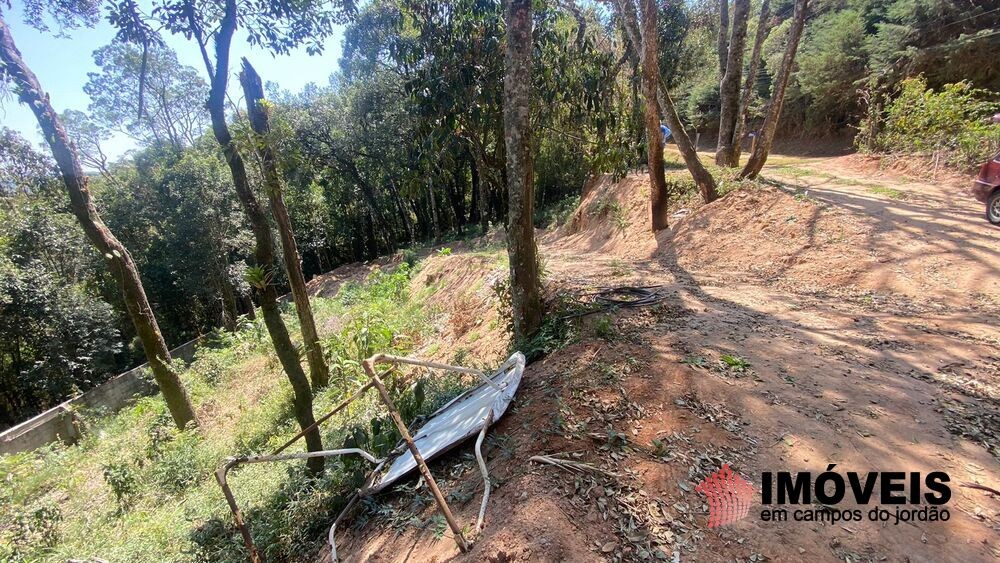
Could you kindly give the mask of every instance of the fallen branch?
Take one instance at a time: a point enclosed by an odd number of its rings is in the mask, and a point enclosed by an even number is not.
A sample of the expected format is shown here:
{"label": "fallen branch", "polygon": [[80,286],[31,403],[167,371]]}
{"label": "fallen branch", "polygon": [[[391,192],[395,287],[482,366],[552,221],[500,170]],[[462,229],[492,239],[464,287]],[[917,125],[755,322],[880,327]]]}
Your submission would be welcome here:
{"label": "fallen branch", "polygon": [[1000,496],[1000,491],[989,487],[977,484],[966,482],[960,484],[961,487],[975,489],[985,491],[991,493],[995,495]]}
{"label": "fallen branch", "polygon": [[588,463],[559,458],[547,455],[537,455],[529,458],[529,461],[551,465],[558,467],[573,473],[578,473],[586,471],[602,474],[609,477],[619,477],[615,473],[602,469]]}

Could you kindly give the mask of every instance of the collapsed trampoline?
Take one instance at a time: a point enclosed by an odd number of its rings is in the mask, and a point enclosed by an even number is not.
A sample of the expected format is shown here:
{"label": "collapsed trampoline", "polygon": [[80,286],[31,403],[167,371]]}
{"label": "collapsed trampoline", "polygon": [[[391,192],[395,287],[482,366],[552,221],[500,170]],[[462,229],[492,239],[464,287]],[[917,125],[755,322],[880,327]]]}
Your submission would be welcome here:
{"label": "collapsed trampoline", "polygon": [[[295,436],[270,455],[231,457],[216,471],[216,475],[249,553],[250,560],[256,563],[265,561],[256,546],[227,480],[229,471],[242,464],[349,455],[357,455],[374,465],[361,487],[352,497],[331,526],[328,537],[333,560],[337,561],[335,534],[339,523],[348,516],[362,498],[385,490],[417,468],[420,472],[450,528],[461,551],[466,552],[470,547],[432,475],[426,462],[476,435],[475,452],[484,482],[484,492],[476,524],[476,531],[482,530],[491,484],[481,447],[490,426],[505,413],[519,385],[525,365],[524,355],[517,351],[490,376],[477,369],[380,354],[373,356],[361,364],[370,381],[311,426]],[[310,431],[335,415],[372,388],[376,389],[402,437],[399,444],[382,460],[361,449],[355,448],[296,453],[281,453]],[[412,437],[374,367],[379,363],[404,364],[477,375],[483,382],[461,394],[429,416]]]}

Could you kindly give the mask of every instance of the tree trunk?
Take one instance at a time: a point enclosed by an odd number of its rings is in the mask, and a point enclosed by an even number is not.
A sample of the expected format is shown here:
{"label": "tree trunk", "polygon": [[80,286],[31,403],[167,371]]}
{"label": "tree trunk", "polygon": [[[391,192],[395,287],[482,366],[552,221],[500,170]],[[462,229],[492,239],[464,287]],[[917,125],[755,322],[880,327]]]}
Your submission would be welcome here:
{"label": "tree trunk", "polygon": [[428,180],[428,192],[430,208],[431,208],[433,229],[433,242],[436,244],[440,242],[441,236],[440,220],[436,200],[434,191],[433,180]]}
{"label": "tree trunk", "polygon": [[406,228],[408,236],[408,242],[411,243],[416,241],[414,229],[413,220],[409,213],[401,196],[394,178],[390,178],[389,183],[390,191],[398,212],[402,219]]}
{"label": "tree trunk", "polygon": [[240,80],[243,87],[251,127],[256,134],[255,140],[263,169],[263,177],[272,213],[277,224],[282,246],[284,262],[302,334],[313,390],[325,386],[329,383],[329,371],[326,364],[312,312],[305,280],[290,218],[283,197],[282,182],[275,160],[275,156],[268,142],[269,120],[264,102],[264,95],[260,76],[244,57]]}
{"label": "tree trunk", "polygon": [[469,150],[467,158],[470,170],[471,186],[472,192],[470,202],[470,209],[468,223],[475,224],[479,221],[480,211],[480,179],[477,165],[475,159]]}
{"label": "tree trunk", "polygon": [[515,342],[521,344],[540,328],[543,314],[538,254],[534,236],[534,177],[530,117],[531,113],[532,37],[532,0],[507,0],[505,14],[507,34],[505,61],[503,118],[505,134],[508,195],[508,243]]}
{"label": "tree trunk", "polygon": [[135,264],[129,252],[106,226],[95,208],[88,189],[88,180],[72,145],[57,115],[33,72],[25,63],[4,20],[0,18],[0,74],[5,75],[14,83],[20,101],[31,109],[52,151],[68,193],[72,210],[90,241],[103,255],[113,276],[121,289],[126,307],[142,345],[155,379],[175,423],[180,428],[198,424],[194,408],[177,374],[171,367],[171,357],[147,298]]}
{"label": "tree trunk", "polygon": [[768,110],[759,137],[747,163],[739,175],[739,179],[754,178],[759,174],[765,163],[770,150],[780,117],[785,90],[793,67],[797,49],[803,30],[806,16],[808,0],[795,0],[793,19],[789,34],[788,41],[779,71],[774,82],[773,92],[769,103]]}
{"label": "tree trunk", "polygon": [[737,163],[732,162],[734,138],[740,94],[740,85],[743,66],[748,17],[750,8],[750,0],[734,0],[734,9],[732,23],[732,37],[729,45],[726,69],[720,83],[720,120],[716,156],[716,164],[722,166],[736,166]]}
{"label": "tree trunk", "polygon": [[666,185],[663,154],[663,140],[659,125],[660,109],[657,101],[659,86],[657,26],[657,8],[653,0],[641,0],[643,35],[641,62],[642,70],[642,84],[646,110],[644,120],[646,132],[648,169],[651,188],[651,225],[654,232],[668,228],[668,208],[669,196]]}
{"label": "tree trunk", "polygon": [[743,89],[737,110],[736,125],[733,135],[733,148],[731,166],[738,166],[742,148],[742,143],[746,129],[747,115],[757,78],[762,52],[762,45],[768,34],[770,14],[770,0],[763,0],[749,66],[748,73],[745,78]]}
{"label": "tree trunk", "polygon": [[247,318],[251,320],[256,320],[256,306],[250,294],[239,290],[239,300],[242,306],[246,311]]}
{"label": "tree trunk", "polygon": [[720,0],[720,22],[719,33],[717,41],[717,52],[719,63],[719,75],[720,79],[725,75],[729,56],[729,23],[728,0]]}
{"label": "tree trunk", "polygon": [[396,244],[395,225],[387,218],[377,197],[377,189],[370,184],[361,173],[353,157],[347,154],[340,154],[336,152],[332,152],[333,157],[339,165],[340,170],[350,176],[357,185],[372,217],[376,224],[386,234],[389,248],[395,248]]}
{"label": "tree trunk", "polygon": [[[716,182],[710,172],[705,168],[697,154],[697,148],[692,142],[683,126],[672,100],[661,80],[657,93],[657,101],[664,119],[670,129],[675,142],[688,170],[696,184],[704,201],[708,203],[718,198]],[[633,0],[618,0],[617,6],[626,32],[637,51],[642,50],[642,40],[636,17],[636,8]]]}
{"label": "tree trunk", "polygon": [[236,322],[238,317],[237,306],[235,294],[235,290],[229,278],[225,264],[221,264],[219,268],[218,276],[220,295],[223,308],[223,323],[227,330],[234,332],[237,326]]}
{"label": "tree trunk", "polygon": [[490,200],[489,195],[490,191],[489,187],[490,183],[485,161],[478,149],[475,152],[475,166],[478,171],[478,205],[479,219],[481,230],[484,235],[488,232],[490,219],[489,204]]}
{"label": "tree trunk", "polygon": [[460,181],[456,170],[451,180],[445,184],[448,197],[453,213],[455,220],[454,226],[461,235],[463,231],[465,213],[465,179],[463,174]]}
{"label": "tree trunk", "polygon": [[[263,210],[248,183],[245,164],[234,143],[226,121],[225,100],[228,76],[230,46],[237,23],[236,0],[226,0],[225,13],[216,36],[216,61],[214,73],[210,68],[211,86],[207,107],[211,118],[213,133],[222,149],[233,178],[235,191],[248,217],[255,239],[254,261],[263,275],[252,284],[257,295],[263,317],[276,352],[293,390],[293,403],[296,420],[303,430],[315,424],[312,406],[312,395],[309,383],[300,362],[298,353],[290,338],[281,316],[277,301],[277,292],[269,280],[275,269],[274,244],[269,224]],[[322,451],[321,437],[317,428],[305,434],[307,451]],[[307,466],[310,472],[317,473],[323,471],[324,462],[322,456],[308,459]]]}

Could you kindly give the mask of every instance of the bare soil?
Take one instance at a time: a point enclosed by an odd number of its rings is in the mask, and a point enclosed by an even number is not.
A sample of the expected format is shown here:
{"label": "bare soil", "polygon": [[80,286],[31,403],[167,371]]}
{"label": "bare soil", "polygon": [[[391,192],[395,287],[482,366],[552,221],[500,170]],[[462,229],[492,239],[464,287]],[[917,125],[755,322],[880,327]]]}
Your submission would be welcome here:
{"label": "bare soil", "polygon": [[[338,535],[340,554],[353,561],[800,561],[984,561],[1000,559],[1000,497],[959,485],[965,482],[1000,489],[1000,231],[984,221],[980,205],[962,192],[961,179],[917,180],[855,156],[828,158],[774,158],[764,173],[766,185],[737,190],[709,205],[689,207],[675,216],[670,229],[654,237],[648,228],[648,181],[637,173],[615,184],[606,177],[588,186],[579,209],[567,225],[541,238],[549,296],[620,285],[662,285],[668,298],[654,306],[575,320],[578,341],[529,366],[512,410],[493,428],[485,449],[495,483],[484,530],[470,553],[462,555],[441,525],[426,491],[412,481],[377,499]],[[729,527],[708,529],[706,500],[693,487],[725,462],[758,486],[763,471],[810,471],[815,476],[834,463],[837,471],[946,471],[953,491],[948,522],[878,523],[763,522],[757,505],[747,518]],[[414,285],[433,288],[444,328],[436,354],[443,358],[464,346],[474,361],[495,362],[507,344],[489,287],[498,264],[461,248],[449,257],[432,256]],[[459,520],[472,528],[483,485],[469,446],[431,465]],[[609,473],[570,471],[528,461],[532,455],[561,453]],[[721,359],[743,360],[733,367]]]}

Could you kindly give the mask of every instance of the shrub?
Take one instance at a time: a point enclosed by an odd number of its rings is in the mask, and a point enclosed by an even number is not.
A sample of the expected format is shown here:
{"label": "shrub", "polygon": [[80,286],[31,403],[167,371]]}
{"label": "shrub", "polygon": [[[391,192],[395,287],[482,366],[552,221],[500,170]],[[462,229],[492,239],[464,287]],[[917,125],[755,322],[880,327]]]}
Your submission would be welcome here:
{"label": "shrub", "polygon": [[63,516],[58,508],[52,501],[45,501],[37,504],[16,508],[9,522],[5,522],[0,528],[0,560],[11,563],[36,560],[32,555],[42,548],[46,548],[55,544],[59,537],[58,528]]}
{"label": "shrub", "polygon": [[602,315],[594,322],[594,329],[595,335],[604,340],[608,341],[612,341],[616,338],[617,334],[616,328],[612,318],[608,315]]}
{"label": "shrub", "polygon": [[536,209],[534,221],[535,226],[539,228],[555,228],[565,224],[579,205],[580,201],[580,195],[572,195],[574,196],[565,197],[551,204]]}
{"label": "shrub", "polygon": [[114,495],[118,508],[118,513],[121,514],[130,508],[135,496],[138,491],[138,476],[133,466],[129,463],[125,462],[119,463],[111,463],[103,465],[102,472],[105,481],[111,488]]}
{"label": "shrub", "polygon": [[624,232],[628,226],[627,213],[624,207],[616,200],[609,196],[603,196],[593,203],[589,215],[598,218],[602,218],[610,217],[619,231]]}
{"label": "shrub", "polygon": [[378,352],[407,352],[411,343],[406,337],[414,332],[414,328],[421,326],[420,313],[411,306],[406,306],[409,301],[409,281],[412,269],[404,263],[391,272],[376,271],[363,283],[345,284],[337,298],[347,308],[341,312],[342,327],[338,332],[326,339],[325,347],[331,369],[340,381],[341,389],[346,389],[364,380],[360,365],[363,360]]}
{"label": "shrub", "polygon": [[[962,167],[976,166],[1000,149],[1000,125],[988,122],[987,118],[1000,110],[1000,103],[995,102],[996,95],[986,90],[976,89],[968,82],[947,84],[938,92],[928,88],[923,77],[903,80],[898,96],[886,106],[883,125],[875,137],[874,146],[862,146],[863,149],[879,152],[928,153],[942,150],[949,163]],[[870,134],[860,138],[871,138]]]}
{"label": "shrub", "polygon": [[402,301],[407,295],[408,284],[412,270],[408,264],[403,263],[390,273],[383,270],[375,270],[364,283],[349,282],[344,284],[339,293],[338,297],[344,305],[353,305],[359,303],[375,301],[381,299],[386,299],[394,301]]}
{"label": "shrub", "polygon": [[413,268],[416,264],[419,258],[416,252],[413,249],[405,248],[401,250],[400,249],[399,253],[402,263],[406,264],[409,268]]}
{"label": "shrub", "polygon": [[176,494],[184,492],[187,488],[210,473],[211,460],[207,458],[205,449],[198,447],[202,439],[196,430],[176,432],[173,439],[161,448],[159,455],[151,467],[154,479],[162,490],[169,493]]}

